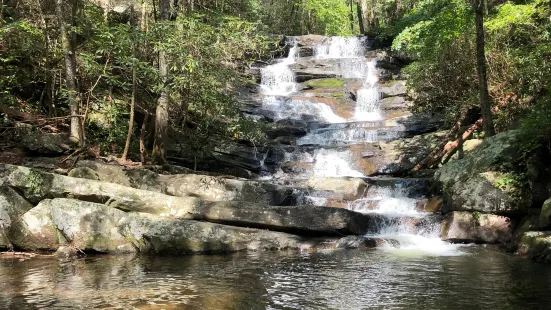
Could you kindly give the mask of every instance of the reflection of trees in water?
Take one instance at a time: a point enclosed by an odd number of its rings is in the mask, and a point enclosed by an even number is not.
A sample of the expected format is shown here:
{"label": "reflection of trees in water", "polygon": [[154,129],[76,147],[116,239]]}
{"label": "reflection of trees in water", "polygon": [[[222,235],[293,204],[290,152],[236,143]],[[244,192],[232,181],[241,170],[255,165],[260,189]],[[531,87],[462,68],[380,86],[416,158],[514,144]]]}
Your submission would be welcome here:
{"label": "reflection of trees in water", "polygon": [[491,248],[469,248],[469,255],[454,257],[400,256],[382,250],[366,250],[332,251],[308,254],[263,252],[216,256],[144,257],[134,256],[89,256],[84,259],[64,262],[53,259],[32,259],[24,262],[0,260],[0,308],[26,309],[41,308],[83,308],[112,307],[146,309],[256,309],[277,308],[329,308],[334,309],[407,307],[411,309],[459,308],[513,308],[522,304],[523,308],[547,305],[551,302],[551,271],[548,267],[506,255]]}

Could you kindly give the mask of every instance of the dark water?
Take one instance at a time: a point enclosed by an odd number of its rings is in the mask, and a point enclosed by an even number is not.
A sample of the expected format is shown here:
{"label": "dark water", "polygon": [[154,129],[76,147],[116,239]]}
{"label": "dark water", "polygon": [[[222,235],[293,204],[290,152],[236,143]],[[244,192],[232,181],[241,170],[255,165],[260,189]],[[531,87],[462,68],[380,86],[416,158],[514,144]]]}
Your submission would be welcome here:
{"label": "dark water", "polygon": [[406,256],[380,250],[352,250],[310,254],[288,253],[243,253],[225,256],[167,257],[97,256],[69,262],[61,262],[55,259],[45,258],[23,261],[0,259],[0,308],[15,309],[91,309],[95,308],[112,309],[551,309],[551,267],[508,255],[489,247],[470,247],[465,249],[467,255],[442,257],[420,256]]}

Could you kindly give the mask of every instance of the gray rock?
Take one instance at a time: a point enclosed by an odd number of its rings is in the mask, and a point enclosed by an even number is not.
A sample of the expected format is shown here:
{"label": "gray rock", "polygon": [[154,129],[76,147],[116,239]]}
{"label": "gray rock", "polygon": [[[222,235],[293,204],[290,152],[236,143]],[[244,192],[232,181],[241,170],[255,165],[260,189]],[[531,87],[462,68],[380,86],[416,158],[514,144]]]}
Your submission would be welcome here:
{"label": "gray rock", "polygon": [[8,249],[12,247],[12,245],[7,235],[8,232],[13,222],[17,221],[20,217],[32,208],[33,206],[22,197],[15,191],[8,187],[0,186],[0,250],[4,249]]}
{"label": "gray rock", "polygon": [[442,239],[447,241],[463,243],[506,243],[510,241],[512,237],[512,233],[513,229],[511,221],[508,217],[490,214],[486,214],[465,212],[451,212],[445,216],[444,220],[441,226],[441,231]]}
{"label": "gray rock", "polygon": [[51,206],[51,215],[53,222],[57,228],[65,238],[69,242],[75,247],[83,251],[93,251],[103,253],[128,253],[137,252],[132,243],[128,242],[119,230],[120,223],[127,215],[126,213],[114,208],[99,204],[69,199],[54,199],[52,200],[45,200],[40,204],[46,204]]}
{"label": "gray rock", "polygon": [[100,180],[98,173],[92,169],[87,167],[78,167],[69,171],[68,176],[70,177],[87,179],[94,180]]}
{"label": "gray rock", "polygon": [[66,242],[62,235],[58,232],[52,219],[51,212],[52,204],[51,206],[50,200],[46,200],[27,212],[18,220],[12,223],[7,233],[7,236],[14,246],[20,249],[32,251],[42,250],[55,251],[59,245]]}
{"label": "gray rock", "polygon": [[38,133],[36,134],[31,134],[27,135],[22,138],[22,143],[25,147],[34,152],[41,154],[50,155],[63,154],[72,149],[74,145],[70,140],[68,135],[64,134],[48,133],[49,134]]}
{"label": "gray rock", "polygon": [[528,257],[534,260],[549,263],[551,262],[551,231],[540,231],[538,232],[532,231],[523,234],[516,253],[518,255]]}
{"label": "gray rock", "polygon": [[383,98],[398,96],[405,96],[407,93],[406,81],[404,80],[398,80],[394,81],[391,81],[387,83],[380,85],[380,90],[383,94]]}
{"label": "gray rock", "polygon": [[259,251],[264,250],[275,250],[298,249],[306,245],[301,244],[307,242],[300,237],[284,233],[223,225],[204,222],[171,219],[142,214],[132,214],[123,222],[124,232],[134,243],[140,252],[151,253],[192,254],[205,254],[233,252],[247,250]]}
{"label": "gray rock", "polygon": [[443,166],[435,175],[435,179],[441,182],[444,194],[444,212],[455,211],[476,211],[501,214],[516,213],[526,211],[529,206],[530,200],[527,193],[522,189],[515,188],[513,183],[504,186],[502,181],[511,177],[506,174],[498,171],[503,166],[513,166],[515,162],[521,155],[516,143],[518,139],[518,131],[508,131],[486,139],[483,143],[462,159],[450,162]]}
{"label": "gray rock", "polygon": [[[176,197],[127,187],[116,184],[84,179],[79,179],[37,171],[22,167],[7,165],[0,165],[0,175],[4,183],[21,190],[26,194],[26,198],[38,201],[48,198],[72,198],[109,205],[124,211],[144,212],[173,218],[203,220],[240,226],[263,228],[282,231],[290,231],[300,233],[316,233],[328,235],[341,234],[363,234],[376,226],[378,217],[373,215],[366,215],[342,209],[324,208],[319,208],[311,206],[287,207],[269,207],[253,203],[237,202],[213,202],[194,197]],[[346,188],[345,185],[334,182],[335,190],[341,190],[350,197],[357,197],[361,191],[361,180],[351,180],[356,187]]]}
{"label": "gray rock", "polygon": [[540,227],[550,228],[551,226],[551,198],[547,200],[546,200],[543,205],[541,211],[539,219],[539,223]]}

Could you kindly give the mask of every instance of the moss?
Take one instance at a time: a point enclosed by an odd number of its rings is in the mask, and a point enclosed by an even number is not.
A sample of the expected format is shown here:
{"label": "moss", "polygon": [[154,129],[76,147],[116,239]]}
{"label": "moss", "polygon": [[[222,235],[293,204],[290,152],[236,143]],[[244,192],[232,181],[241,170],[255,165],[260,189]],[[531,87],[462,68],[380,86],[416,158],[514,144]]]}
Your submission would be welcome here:
{"label": "moss", "polygon": [[343,99],[344,97],[344,92],[334,92],[336,93],[332,93],[331,96],[336,99]]}
{"label": "moss", "polygon": [[327,78],[323,79],[317,79],[311,80],[307,82],[307,85],[314,88],[323,88],[338,87],[343,86],[345,82],[344,79],[336,78]]}

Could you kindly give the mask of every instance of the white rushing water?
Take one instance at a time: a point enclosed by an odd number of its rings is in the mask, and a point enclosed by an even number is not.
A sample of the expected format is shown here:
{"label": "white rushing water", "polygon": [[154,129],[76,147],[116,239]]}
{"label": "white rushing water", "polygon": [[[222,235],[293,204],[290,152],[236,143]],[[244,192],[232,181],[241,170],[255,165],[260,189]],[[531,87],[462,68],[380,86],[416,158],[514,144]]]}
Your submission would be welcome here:
{"label": "white rushing water", "polygon": [[353,168],[353,161],[352,152],[345,150],[326,149],[320,148],[322,149],[317,149],[312,153],[299,151],[285,154],[285,161],[298,162],[303,163],[312,164],[312,176],[319,177],[365,177],[362,173]]}
{"label": "white rushing water", "polygon": [[298,46],[295,40],[293,47],[291,47],[287,58],[280,62],[261,69],[261,85],[260,85],[262,93],[267,96],[287,96],[297,91],[297,85],[295,81],[295,73],[290,69],[289,65],[294,64],[298,57]]}
{"label": "white rushing water", "polygon": [[330,128],[329,129],[325,128],[312,131],[307,135],[297,140],[297,145],[317,145],[326,146],[345,145],[357,143],[375,142],[379,141],[378,136],[378,131],[375,129],[371,129],[363,127],[351,127],[349,128],[338,128],[334,129]]}
{"label": "white rushing water", "polygon": [[378,75],[376,67],[376,59],[374,59],[367,64],[367,71],[366,78],[362,87],[357,93],[357,101],[354,116],[354,120],[359,121],[374,121],[381,120],[382,118],[380,107],[381,94],[378,85]]}
{"label": "white rushing water", "polygon": [[345,121],[345,119],[336,115],[332,108],[329,105],[309,100],[300,100],[270,96],[265,98],[264,97],[262,108],[274,112],[273,116],[274,120],[290,119],[299,120],[304,119],[306,115],[317,121],[320,121],[328,123],[340,123]]}
{"label": "white rushing water", "polygon": [[369,197],[357,200],[349,203],[348,208],[357,212],[378,214],[386,217],[389,221],[383,225],[376,234],[372,234],[366,235],[370,238],[381,239],[383,243],[383,249],[398,255],[420,255],[443,256],[455,256],[464,254],[461,250],[462,245],[452,244],[441,240],[440,235],[440,225],[434,221],[428,220],[429,213],[422,212],[416,209],[416,199],[407,197],[407,191],[403,188],[397,187],[395,188],[381,188],[369,194]]}
{"label": "white rushing water", "polygon": [[341,37],[329,37],[321,44],[315,47],[315,57],[318,59],[353,58],[358,57],[362,57],[365,53],[365,38],[351,37],[347,38]]}

